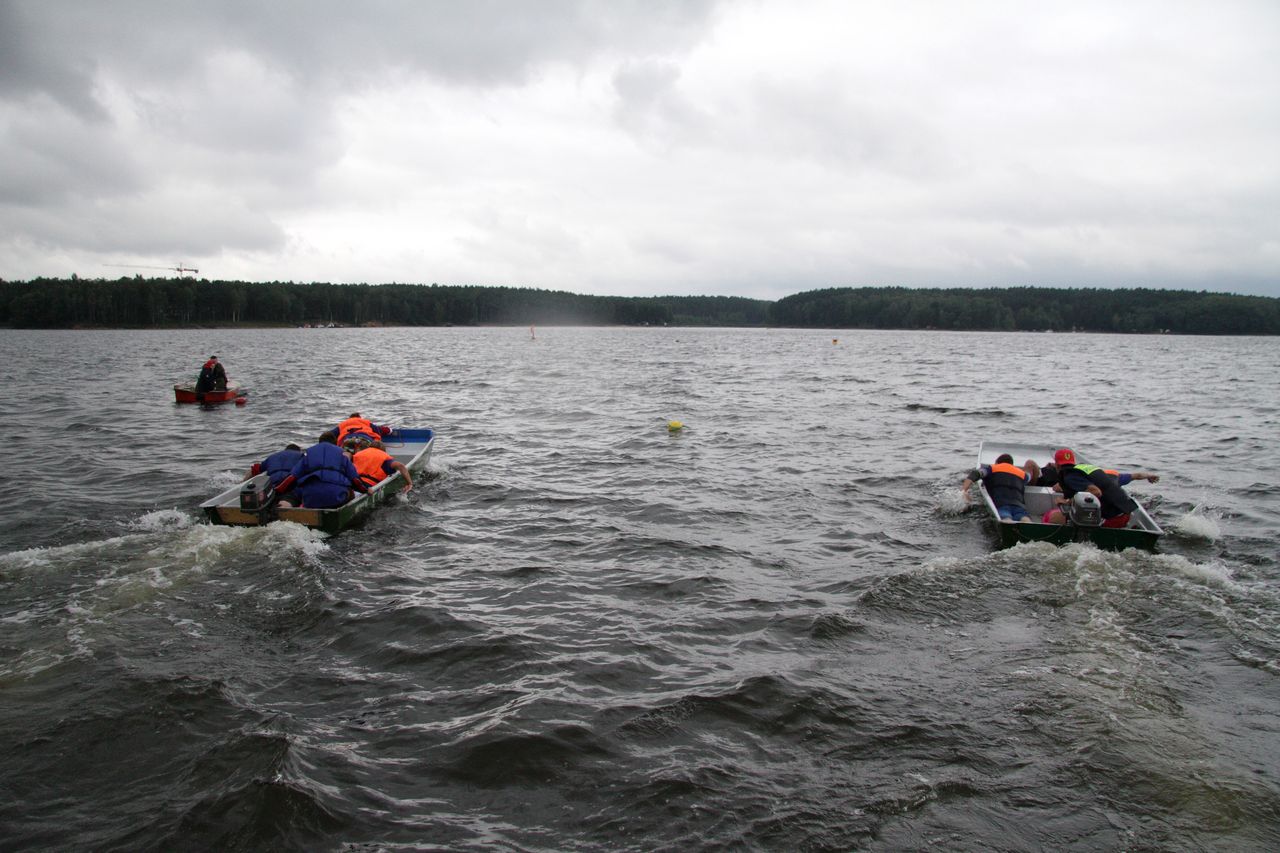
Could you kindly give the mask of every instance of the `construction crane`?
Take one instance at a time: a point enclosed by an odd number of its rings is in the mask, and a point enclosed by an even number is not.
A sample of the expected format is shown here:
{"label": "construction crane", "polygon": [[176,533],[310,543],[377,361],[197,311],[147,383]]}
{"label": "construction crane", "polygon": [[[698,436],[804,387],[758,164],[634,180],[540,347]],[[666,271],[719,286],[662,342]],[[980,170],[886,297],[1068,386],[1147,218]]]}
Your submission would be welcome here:
{"label": "construction crane", "polygon": [[137,265],[111,264],[104,264],[104,266],[111,267],[141,269],[163,270],[174,271],[178,272],[180,275],[186,273],[196,274],[200,270],[193,268],[189,268],[180,263],[178,266],[172,267],[157,266]]}

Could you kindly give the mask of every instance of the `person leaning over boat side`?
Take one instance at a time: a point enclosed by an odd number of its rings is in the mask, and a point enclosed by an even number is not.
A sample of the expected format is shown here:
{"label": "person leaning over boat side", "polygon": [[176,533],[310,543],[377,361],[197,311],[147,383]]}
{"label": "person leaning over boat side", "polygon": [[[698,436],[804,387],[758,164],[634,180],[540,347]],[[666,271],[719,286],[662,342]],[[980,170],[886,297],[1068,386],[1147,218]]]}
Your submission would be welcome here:
{"label": "person leaning over boat side", "polygon": [[352,436],[362,436],[370,442],[377,441],[391,432],[391,426],[378,425],[362,417],[360,412],[354,412],[334,428],[328,431],[334,438],[338,446],[344,446]]}
{"label": "person leaning over boat side", "polygon": [[[1086,491],[1099,498],[1101,505],[1102,526],[1109,528],[1124,528],[1130,523],[1132,511],[1138,508],[1138,504],[1121,488],[1134,480],[1146,480],[1155,484],[1159,479],[1158,475],[1146,472],[1120,472],[1076,462],[1073,451],[1068,448],[1062,448],[1055,452],[1055,461],[1060,472],[1060,483],[1063,495],[1061,503],[1068,504],[1076,493]],[[1052,509],[1046,518],[1053,513]]]}
{"label": "person leaning over boat side", "polygon": [[224,368],[218,360],[217,355],[211,355],[207,361],[203,364],[195,386],[195,392],[200,393],[211,391],[226,391],[228,379]]}
{"label": "person leaning over boat side", "polygon": [[340,506],[352,498],[352,491],[367,492],[369,487],[360,478],[347,454],[338,448],[331,434],[327,432],[320,435],[317,443],[305,451],[288,475],[277,488],[277,493],[287,493],[296,486],[301,494],[301,506],[308,508],[331,508]]}
{"label": "person leaning over boat side", "polygon": [[1006,453],[998,456],[994,464],[989,466],[985,465],[970,472],[962,483],[962,492],[966,501],[970,500],[970,487],[974,482],[981,480],[996,507],[999,518],[1004,522],[1022,522],[1032,520],[1025,506],[1025,487],[1039,476],[1039,469],[1035,462],[1030,460],[1026,462],[1026,469],[1015,466],[1011,455]]}
{"label": "person leaning over boat side", "polygon": [[289,443],[285,448],[270,455],[260,462],[254,462],[244,479],[247,480],[263,472],[269,473],[269,484],[275,489],[286,478],[302,456],[302,449],[296,443]]}
{"label": "person leaning over boat side", "polygon": [[[1039,468],[1039,474],[1034,481],[1033,485],[1041,487],[1052,487],[1058,484],[1060,476],[1056,463],[1052,462],[1048,462],[1044,466]],[[1035,463],[1027,463],[1030,465]]]}
{"label": "person leaning over boat side", "polygon": [[361,478],[367,485],[372,486],[398,471],[404,476],[406,484],[402,491],[409,491],[413,484],[411,475],[407,467],[386,452],[381,441],[375,441],[370,445],[357,450],[353,456],[352,461]]}

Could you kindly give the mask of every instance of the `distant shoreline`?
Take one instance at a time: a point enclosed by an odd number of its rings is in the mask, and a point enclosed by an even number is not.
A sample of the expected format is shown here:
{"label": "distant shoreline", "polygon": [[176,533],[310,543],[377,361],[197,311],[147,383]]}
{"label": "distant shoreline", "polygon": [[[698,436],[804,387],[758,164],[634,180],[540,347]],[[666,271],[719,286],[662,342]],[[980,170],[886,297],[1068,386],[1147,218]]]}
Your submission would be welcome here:
{"label": "distant shoreline", "polygon": [[1220,333],[1157,331],[1144,332],[1077,329],[1057,330],[904,328],[830,327],[812,326],[672,325],[559,323],[548,322],[535,324],[521,323],[448,324],[434,325],[384,324],[361,326],[305,326],[263,323],[133,326],[82,325],[59,327],[23,327],[0,324],[0,330],[49,332],[60,331],[204,331],[257,329],[268,330],[299,329],[324,331],[329,329],[360,330],[387,329],[480,329],[484,328],[527,329],[530,325],[548,329],[572,328],[627,329],[669,329],[674,331],[696,329],[730,329],[772,331],[799,331],[853,333],[860,332],[929,332],[985,335],[996,334],[1125,335],[1176,337],[1273,337],[1277,333]]}
{"label": "distant shoreline", "polygon": [[1077,288],[930,289],[893,287],[830,288],[799,293],[774,301],[728,296],[670,296],[636,297],[594,296],[525,288],[393,284],[355,285],[232,282],[185,278],[72,279],[0,282],[0,326],[11,328],[82,329],[278,329],[311,326],[348,328],[489,327],[533,326],[826,329],[837,330],[1026,332],[1206,335],[1280,335],[1280,299],[1201,291]]}

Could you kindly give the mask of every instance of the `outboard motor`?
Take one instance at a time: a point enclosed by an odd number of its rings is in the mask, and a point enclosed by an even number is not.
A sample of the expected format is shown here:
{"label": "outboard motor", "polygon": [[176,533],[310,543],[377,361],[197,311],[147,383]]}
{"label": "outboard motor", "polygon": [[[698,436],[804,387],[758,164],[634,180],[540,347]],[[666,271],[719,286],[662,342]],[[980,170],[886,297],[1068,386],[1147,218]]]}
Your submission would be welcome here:
{"label": "outboard motor", "polygon": [[276,495],[273,487],[266,482],[255,485],[253,481],[249,481],[242,488],[240,492],[240,508],[245,511],[255,512],[267,509],[275,499]]}
{"label": "outboard motor", "polygon": [[1100,500],[1089,492],[1077,492],[1072,498],[1069,510],[1070,520],[1076,525],[1082,527],[1096,527],[1102,524]]}

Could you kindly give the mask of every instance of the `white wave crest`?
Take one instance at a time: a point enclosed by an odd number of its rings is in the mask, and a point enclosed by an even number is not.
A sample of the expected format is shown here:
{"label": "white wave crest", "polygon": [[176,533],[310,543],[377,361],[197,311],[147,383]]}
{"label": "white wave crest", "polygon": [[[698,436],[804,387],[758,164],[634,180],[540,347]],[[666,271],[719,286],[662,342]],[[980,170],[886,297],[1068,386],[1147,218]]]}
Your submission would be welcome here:
{"label": "white wave crest", "polygon": [[1196,581],[1207,583],[1212,586],[1234,586],[1234,580],[1231,572],[1224,564],[1214,561],[1203,563],[1194,562],[1181,555],[1169,554],[1155,554],[1149,558],[1169,574],[1178,574]]}
{"label": "white wave crest", "polygon": [[101,555],[119,550],[143,538],[142,533],[62,546],[46,547],[37,547],[7,554],[0,554],[0,577],[13,574],[56,566],[73,565],[94,560]]}
{"label": "white wave crest", "polygon": [[221,492],[243,481],[246,471],[237,471],[229,470],[216,473],[208,478],[208,487],[210,491]]}
{"label": "white wave crest", "polygon": [[[11,578],[35,571],[73,572],[100,567],[111,567],[104,577],[120,579],[160,566],[166,573],[177,570],[180,576],[203,572],[204,568],[225,556],[263,548],[273,557],[297,557],[312,563],[329,550],[325,534],[291,522],[274,522],[264,527],[243,528],[200,523],[178,510],[161,510],[147,514],[128,526],[141,532],[63,546],[41,547],[0,555],[0,578]],[[168,584],[173,578],[147,574],[132,581],[150,587]]]}
{"label": "white wave crest", "polygon": [[146,514],[130,523],[129,527],[137,530],[157,532],[187,528],[193,525],[196,521],[189,515],[175,508],[164,510],[157,510]]}
{"label": "white wave crest", "polygon": [[1222,517],[1219,513],[1205,509],[1202,504],[1197,506],[1174,522],[1171,526],[1172,530],[1179,535],[1187,538],[1214,541],[1218,540],[1222,534],[1220,523]]}
{"label": "white wave crest", "polygon": [[424,473],[428,476],[434,478],[448,475],[452,470],[449,462],[438,461],[433,458],[428,460]]}
{"label": "white wave crest", "polygon": [[941,515],[948,516],[962,515],[973,507],[974,503],[966,500],[964,494],[959,488],[949,487],[939,489],[936,496],[936,508]]}
{"label": "white wave crest", "polygon": [[309,562],[315,562],[331,549],[327,543],[328,535],[321,531],[312,529],[297,523],[282,521],[277,521],[257,529],[261,531],[261,543],[275,556],[298,556]]}

